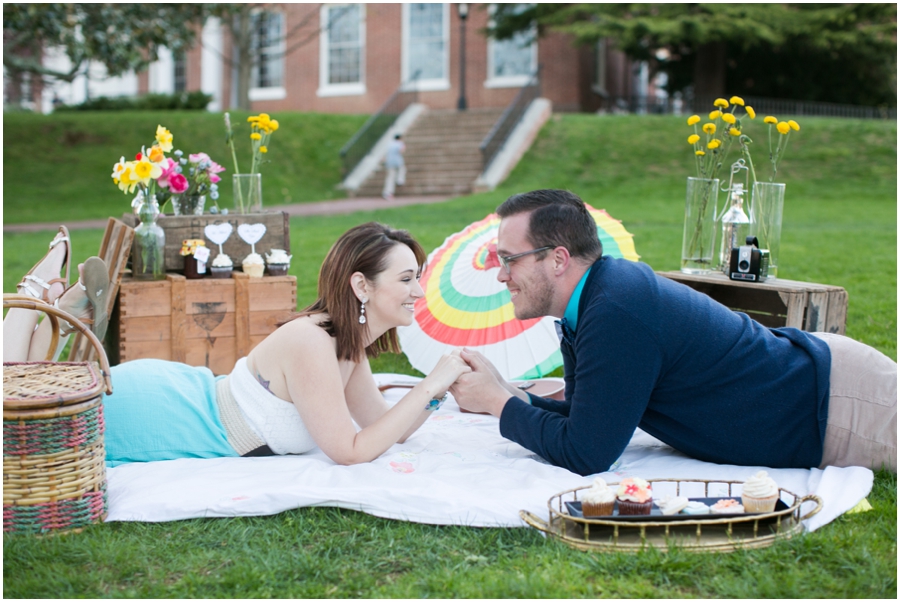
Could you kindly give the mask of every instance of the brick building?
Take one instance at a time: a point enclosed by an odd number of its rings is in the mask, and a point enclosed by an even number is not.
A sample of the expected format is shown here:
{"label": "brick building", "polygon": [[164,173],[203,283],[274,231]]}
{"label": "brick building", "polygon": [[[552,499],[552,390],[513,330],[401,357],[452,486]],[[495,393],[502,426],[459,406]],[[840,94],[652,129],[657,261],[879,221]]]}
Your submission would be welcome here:
{"label": "brick building", "polygon": [[[465,100],[469,108],[506,106],[540,64],[543,96],[551,100],[555,111],[594,111],[603,106],[603,99],[647,92],[646,72],[604,41],[594,46],[575,46],[573,36],[551,33],[528,46],[520,39],[498,42],[483,34],[491,16],[491,4],[470,4],[465,21],[460,17],[461,4],[264,4],[253,11],[252,32],[260,51],[252,69],[249,95],[253,111],[312,111],[346,113],[373,113],[403,82],[420,90],[420,101],[435,109],[455,108],[461,97],[462,38],[465,34]],[[102,78],[102,70],[95,70],[90,80],[76,80],[73,84],[45,86],[40,107],[49,112],[54,96],[68,104],[80,103],[86,97],[131,95],[152,92],[166,93],[201,90],[214,96],[208,110],[224,110],[237,106],[237,52],[228,29],[216,19],[206,21],[195,47],[179,58],[164,49],[159,60],[144,72],[119,78]],[[66,61],[48,50],[46,61]]]}

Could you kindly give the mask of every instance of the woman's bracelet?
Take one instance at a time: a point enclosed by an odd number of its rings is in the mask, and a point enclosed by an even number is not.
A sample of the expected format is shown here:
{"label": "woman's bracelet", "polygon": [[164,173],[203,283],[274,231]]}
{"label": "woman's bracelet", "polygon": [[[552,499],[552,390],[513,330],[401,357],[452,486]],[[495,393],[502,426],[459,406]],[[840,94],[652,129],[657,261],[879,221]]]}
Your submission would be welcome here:
{"label": "woman's bracelet", "polygon": [[447,392],[440,398],[434,398],[429,401],[425,408],[426,411],[435,411],[439,409],[443,404],[446,400],[448,396]]}

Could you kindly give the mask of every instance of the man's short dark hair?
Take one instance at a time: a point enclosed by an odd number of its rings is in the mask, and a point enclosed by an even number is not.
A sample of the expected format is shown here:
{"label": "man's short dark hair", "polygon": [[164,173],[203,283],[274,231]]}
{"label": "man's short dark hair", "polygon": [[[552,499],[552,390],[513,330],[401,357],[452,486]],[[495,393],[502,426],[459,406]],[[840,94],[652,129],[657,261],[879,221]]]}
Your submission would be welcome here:
{"label": "man's short dark hair", "polygon": [[592,263],[602,255],[602,244],[598,237],[597,226],[582,200],[576,194],[563,190],[545,189],[512,195],[496,209],[501,219],[530,211],[528,239],[535,249],[546,246],[555,247],[564,246],[573,257]]}

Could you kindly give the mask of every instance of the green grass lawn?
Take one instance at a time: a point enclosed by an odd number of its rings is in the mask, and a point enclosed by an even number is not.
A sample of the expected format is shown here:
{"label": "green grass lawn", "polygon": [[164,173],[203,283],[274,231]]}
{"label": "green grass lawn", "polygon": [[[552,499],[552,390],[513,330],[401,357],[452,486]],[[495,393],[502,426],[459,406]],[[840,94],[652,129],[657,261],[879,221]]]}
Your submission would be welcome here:
{"label": "green grass lawn", "polygon": [[[575,551],[530,529],[481,529],[410,524],[332,508],[303,508],[268,517],[190,520],[159,524],[115,523],[91,526],[83,534],[61,537],[4,536],[4,594],[9,597],[740,597],[897,598],[897,477],[879,472],[869,499],[875,510],[842,517],[813,533],[760,550],[708,555],[686,553],[594,554]],[[446,237],[488,214],[510,194],[540,187],[569,188],[597,208],[605,208],[634,234],[637,251],[655,270],[673,270],[679,266],[685,178],[691,167],[685,121],[668,117],[555,115],[507,182],[493,192],[459,198],[444,204],[291,220],[292,274],[298,277],[298,306],[313,301],[318,267],[330,244],[350,226],[373,219],[410,229],[428,250],[437,247]],[[897,214],[895,122],[798,118],[803,129],[794,136],[779,174],[787,184],[780,277],[840,285],[849,291],[848,336],[869,343],[896,360]],[[10,157],[32,149],[10,133],[9,117],[4,125],[5,222],[100,218],[121,213],[129,202],[106,178],[115,159],[164,124],[174,132],[176,148],[196,118],[208,119],[207,152],[220,134],[218,116],[184,114],[183,122],[168,113],[136,120],[142,133],[131,141],[134,127],[120,114],[62,116],[60,120],[76,119],[78,132],[120,117],[108,129],[91,178],[79,178],[80,195],[72,196],[64,178],[26,185],[24,158]],[[319,174],[319,185],[303,179],[293,158],[287,166],[267,165],[263,182],[282,176],[294,200],[320,200],[300,190],[332,191],[339,172],[336,154],[361,117],[285,114],[276,136],[296,138],[296,149],[328,147],[326,129],[332,131],[331,156],[311,154],[301,169]],[[42,255],[52,233],[5,234],[4,239],[4,291],[12,292],[19,277]],[[80,260],[97,251],[101,230],[75,231],[75,256]],[[388,355],[373,362],[375,371],[415,373],[403,356]],[[60,127],[54,119],[29,116],[31,127]],[[766,152],[760,147],[753,155],[759,172]]]}

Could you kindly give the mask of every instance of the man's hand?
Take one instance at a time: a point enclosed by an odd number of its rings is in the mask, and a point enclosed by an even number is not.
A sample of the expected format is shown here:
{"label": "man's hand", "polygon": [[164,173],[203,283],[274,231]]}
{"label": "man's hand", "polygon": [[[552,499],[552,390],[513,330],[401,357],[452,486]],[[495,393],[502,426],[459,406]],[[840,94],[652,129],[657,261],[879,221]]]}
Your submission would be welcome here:
{"label": "man's hand", "polygon": [[507,401],[512,395],[492,364],[479,353],[465,351],[460,355],[473,370],[468,373],[462,374],[449,389],[460,407],[471,412],[485,412],[499,417]]}

